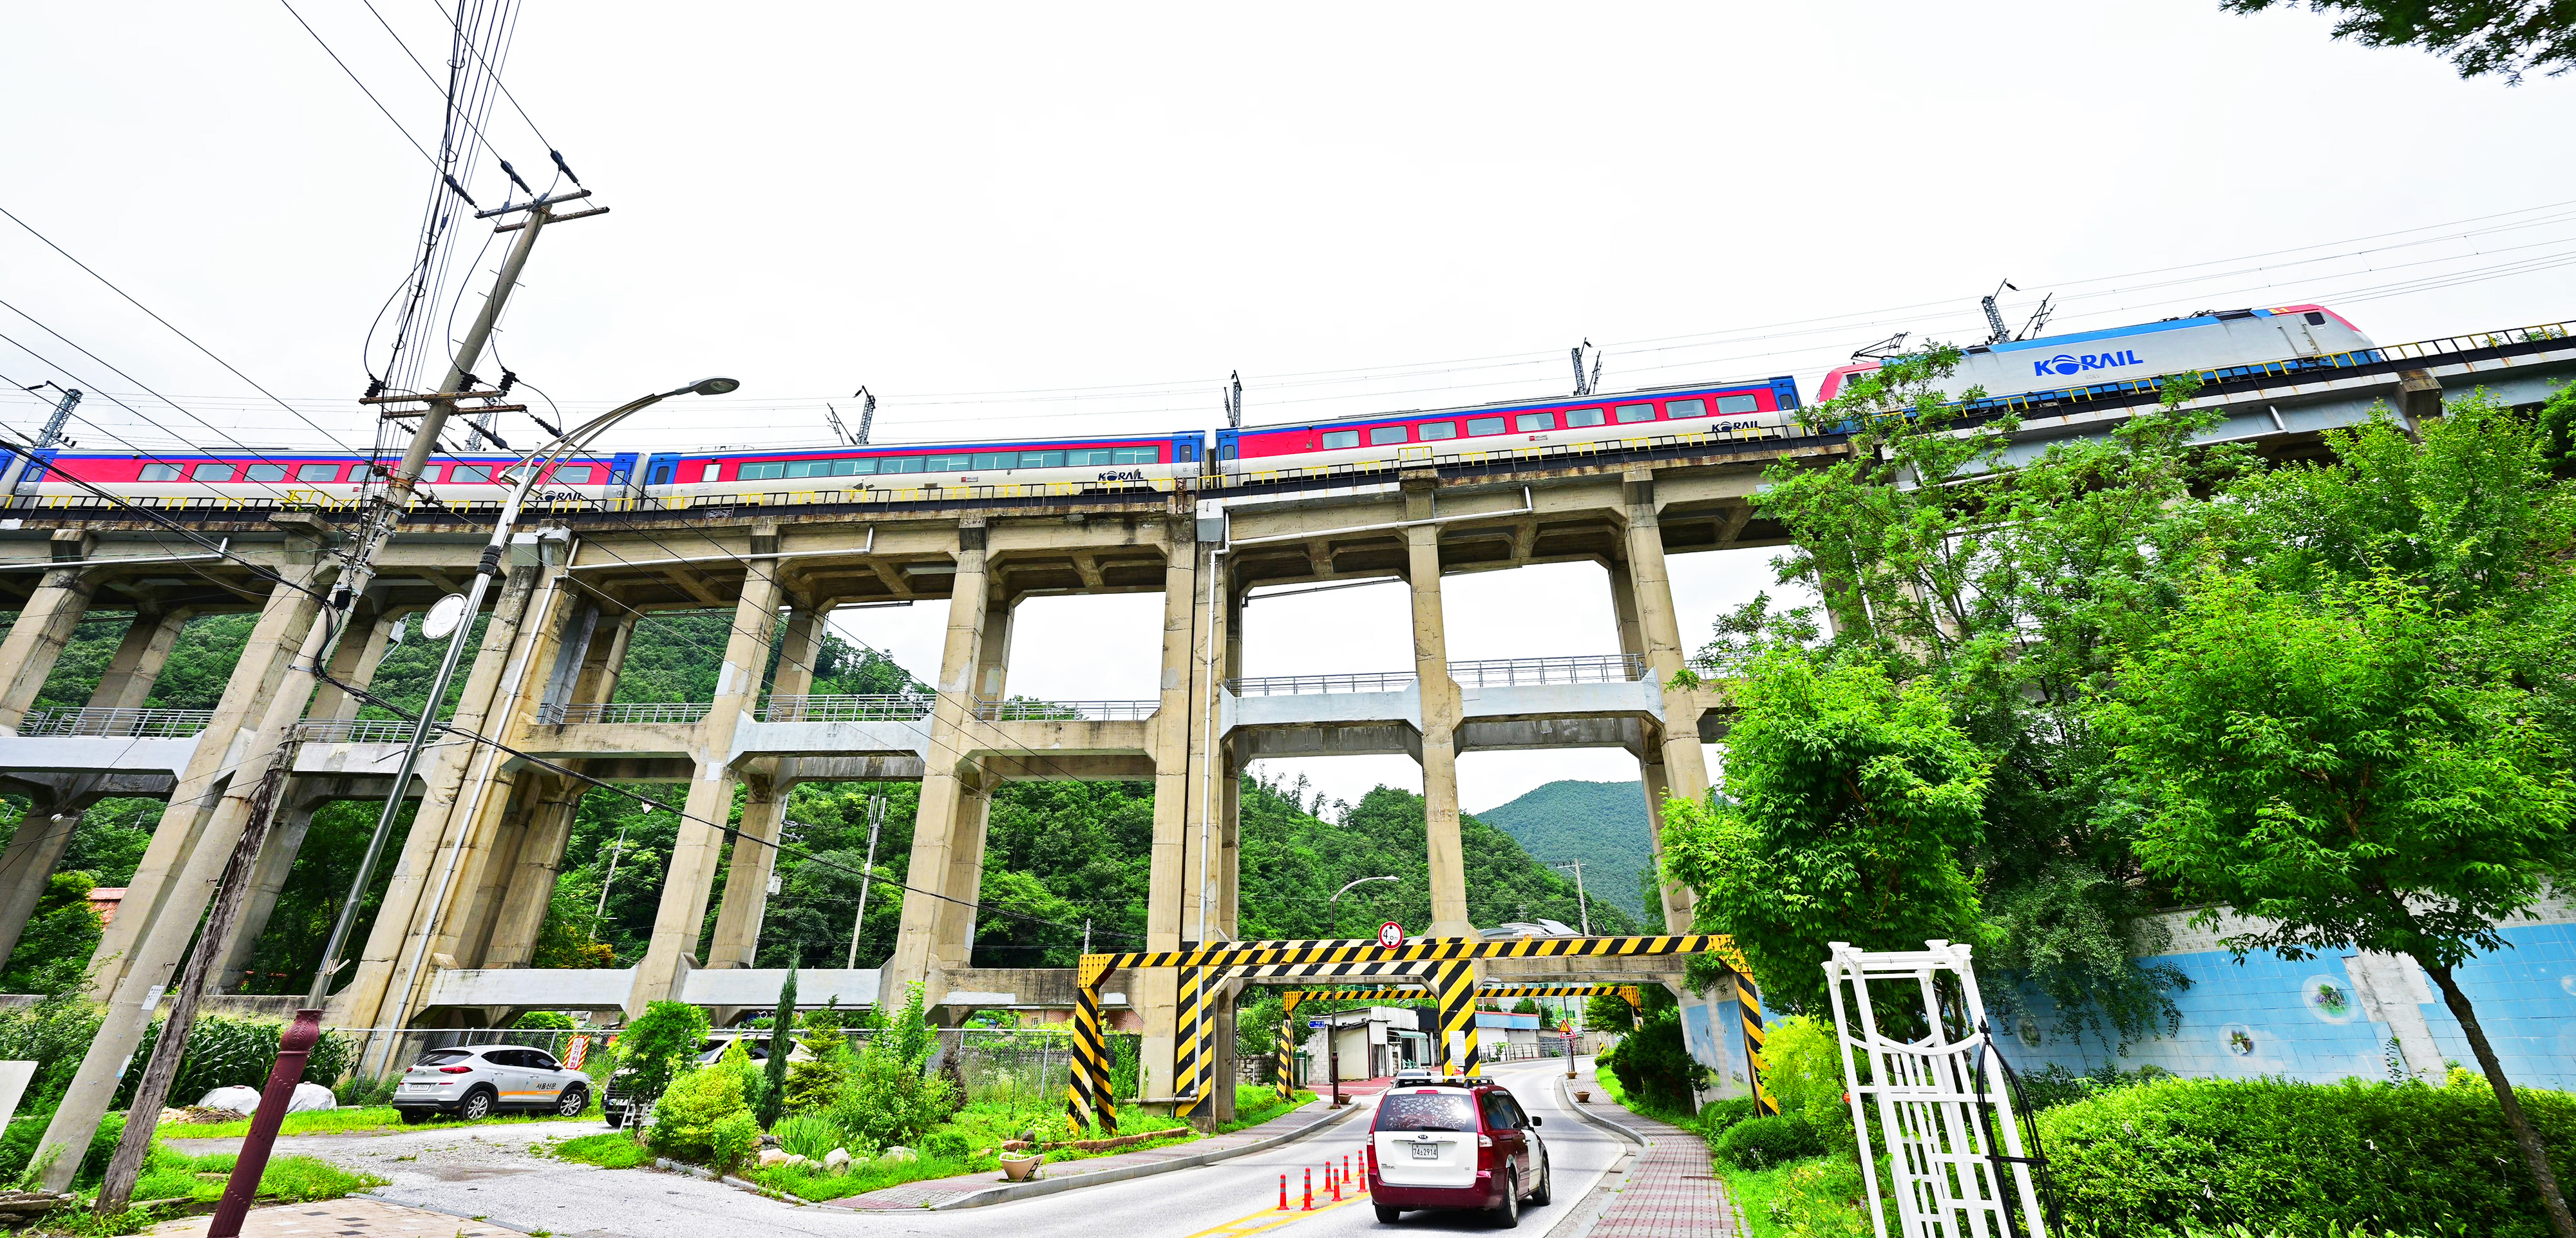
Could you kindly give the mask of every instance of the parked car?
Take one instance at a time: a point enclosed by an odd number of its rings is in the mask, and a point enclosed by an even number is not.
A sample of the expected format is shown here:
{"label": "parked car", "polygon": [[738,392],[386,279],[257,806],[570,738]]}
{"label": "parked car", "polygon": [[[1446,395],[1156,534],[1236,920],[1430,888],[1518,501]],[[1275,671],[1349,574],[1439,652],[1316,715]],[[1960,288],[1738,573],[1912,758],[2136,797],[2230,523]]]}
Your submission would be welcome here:
{"label": "parked car", "polygon": [[406,1123],[420,1123],[442,1113],[471,1120],[507,1110],[550,1111],[566,1117],[578,1116],[587,1107],[591,1081],[583,1072],[566,1069],[547,1051],[516,1045],[496,1044],[437,1049],[426,1053],[406,1071],[391,1102]]}
{"label": "parked car", "polygon": [[[744,1041],[747,1055],[755,1063],[765,1062],[769,1054],[769,1040],[767,1031],[755,1029],[743,1032],[717,1032],[705,1039],[693,1059],[695,1065],[710,1065],[721,1059],[729,1046],[736,1040]],[[630,1117],[631,1099],[626,1085],[632,1073],[631,1068],[619,1068],[608,1078],[603,1096],[603,1113],[611,1128],[621,1128]],[[789,1058],[790,1063],[811,1060],[811,1054],[803,1045],[791,1043]]]}
{"label": "parked car", "polygon": [[1366,1155],[1368,1183],[1378,1221],[1394,1224],[1404,1211],[1427,1209],[1483,1209],[1502,1228],[1516,1227],[1524,1200],[1532,1207],[1545,1207],[1553,1198],[1549,1156],[1537,1132],[1541,1119],[1526,1113],[1505,1087],[1479,1080],[1449,1080],[1433,1086],[1390,1087],[1380,1098]]}

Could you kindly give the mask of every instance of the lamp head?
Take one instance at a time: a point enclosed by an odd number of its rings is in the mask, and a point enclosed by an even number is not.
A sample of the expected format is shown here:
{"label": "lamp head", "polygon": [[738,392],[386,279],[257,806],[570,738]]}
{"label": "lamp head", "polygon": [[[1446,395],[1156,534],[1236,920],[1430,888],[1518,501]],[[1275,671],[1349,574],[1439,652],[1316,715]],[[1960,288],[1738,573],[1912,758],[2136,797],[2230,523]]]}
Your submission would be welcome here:
{"label": "lamp head", "polygon": [[739,381],[728,377],[710,377],[698,381],[688,386],[685,390],[694,394],[705,396],[728,394],[738,389],[740,385]]}

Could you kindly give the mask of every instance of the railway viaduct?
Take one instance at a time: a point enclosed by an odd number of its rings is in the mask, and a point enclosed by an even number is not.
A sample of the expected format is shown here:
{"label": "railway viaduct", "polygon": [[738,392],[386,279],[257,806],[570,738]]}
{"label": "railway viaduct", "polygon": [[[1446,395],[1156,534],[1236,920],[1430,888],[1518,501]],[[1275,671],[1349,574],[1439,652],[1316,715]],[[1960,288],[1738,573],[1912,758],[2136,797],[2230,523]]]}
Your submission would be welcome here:
{"label": "railway viaduct", "polygon": [[[975,968],[970,957],[989,795],[1012,779],[1137,780],[1155,785],[1148,950],[1233,939],[1238,921],[1236,791],[1246,763],[1267,756],[1403,752],[1422,765],[1435,935],[1469,935],[1455,763],[1461,751],[1618,746],[1637,756],[1650,804],[1709,788],[1701,744],[1724,733],[1722,688],[1672,688],[1701,621],[1675,614],[1665,568],[1671,554],[1776,544],[1782,535],[1748,504],[1772,462],[1830,460],[1851,450],[1840,436],[1740,440],[1705,433],[1635,441],[1106,494],[999,487],[854,501],[849,492],[781,493],[728,504],[539,510],[514,542],[453,721],[522,752],[442,739],[408,793],[421,799],[371,936],[335,985],[327,1021],[346,1028],[485,1024],[529,1008],[628,1010],[671,997],[723,1008],[774,1004],[782,973],[753,967],[774,850],[735,845],[713,826],[746,787],[739,829],[750,839],[778,839],[787,790],[800,781],[918,780],[922,789],[898,943],[879,969],[802,972],[805,1000],[868,1004],[912,981],[944,1008],[1072,1005],[1070,973]],[[0,953],[13,946],[82,812],[102,796],[161,796],[169,805],[97,954],[96,986],[168,984],[122,966],[146,935],[194,932],[217,868],[190,859],[232,850],[213,809],[334,567],[352,512],[192,501],[155,508],[21,501],[0,522],[0,587],[19,608],[0,651],[0,783],[34,802],[0,859]],[[2210,384],[2199,397],[2227,416],[2217,433],[2292,456],[2379,405],[2418,419],[2474,386],[2534,404],[2576,372],[2576,342],[2532,330],[2390,348],[2385,361],[2324,374],[2252,375]],[[668,864],[650,948],[630,968],[556,972],[528,967],[583,787],[545,762],[611,782],[686,783],[688,816]],[[1029,703],[1009,697],[1013,608],[1032,595],[1161,592],[1161,692],[1146,701]],[[1603,563],[1612,579],[1619,656],[1479,663],[1446,656],[1443,577],[1573,559]],[[1267,679],[1244,675],[1240,617],[1257,587],[1387,577],[1411,591],[1413,665],[1340,676]],[[357,701],[326,687],[306,710],[291,781],[224,971],[239,973],[318,804],[384,796],[409,724],[357,720]],[[834,608],[894,601],[945,607],[948,622],[934,698],[811,695],[813,651]],[[473,513],[420,510],[391,546],[336,655],[335,676],[364,684],[396,623],[469,577],[482,541]],[[613,704],[627,640],[640,614],[715,608],[733,616],[712,701]],[[257,627],[212,711],[141,708],[182,622],[213,609],[257,610]],[[130,614],[127,633],[84,709],[30,709],[77,623]],[[1142,1019],[1147,1096],[1171,1092],[1175,992],[1170,971],[1110,976],[1104,1001]],[[1495,979],[1671,981],[1674,960],[1498,960],[1482,966]],[[2142,403],[2120,397],[2033,409],[2015,451],[2111,429]],[[1689,926],[1689,892],[1664,890],[1666,928]],[[220,541],[236,559],[205,552],[163,521]],[[723,864],[730,863],[711,933],[700,932]]]}

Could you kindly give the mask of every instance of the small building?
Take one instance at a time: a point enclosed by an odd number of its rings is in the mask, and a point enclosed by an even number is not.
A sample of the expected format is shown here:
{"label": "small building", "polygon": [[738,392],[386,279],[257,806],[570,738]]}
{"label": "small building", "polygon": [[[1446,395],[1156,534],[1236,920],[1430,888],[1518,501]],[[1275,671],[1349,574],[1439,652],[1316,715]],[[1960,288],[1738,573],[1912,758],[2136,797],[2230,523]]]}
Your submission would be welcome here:
{"label": "small building", "polygon": [[1306,1058],[1306,1084],[1320,1086],[1337,1074],[1345,1080],[1387,1077],[1402,1068],[1433,1065],[1434,1052],[1428,1034],[1420,1027],[1422,1013],[1413,1008],[1373,1007],[1302,1016],[1308,1031],[1301,1049]]}

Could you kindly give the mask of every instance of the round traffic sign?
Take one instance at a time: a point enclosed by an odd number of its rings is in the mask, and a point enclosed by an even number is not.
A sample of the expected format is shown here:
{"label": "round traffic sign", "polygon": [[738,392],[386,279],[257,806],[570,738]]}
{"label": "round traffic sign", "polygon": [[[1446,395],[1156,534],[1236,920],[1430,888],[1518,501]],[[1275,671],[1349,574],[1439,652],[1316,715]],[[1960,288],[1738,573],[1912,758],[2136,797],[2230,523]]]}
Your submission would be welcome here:
{"label": "round traffic sign", "polygon": [[1405,938],[1404,931],[1399,922],[1389,921],[1381,924],[1378,931],[1377,940],[1380,946],[1387,949],[1395,949],[1403,946]]}

